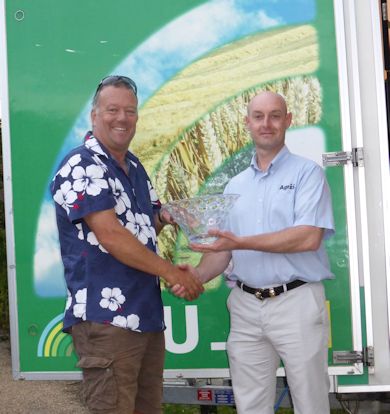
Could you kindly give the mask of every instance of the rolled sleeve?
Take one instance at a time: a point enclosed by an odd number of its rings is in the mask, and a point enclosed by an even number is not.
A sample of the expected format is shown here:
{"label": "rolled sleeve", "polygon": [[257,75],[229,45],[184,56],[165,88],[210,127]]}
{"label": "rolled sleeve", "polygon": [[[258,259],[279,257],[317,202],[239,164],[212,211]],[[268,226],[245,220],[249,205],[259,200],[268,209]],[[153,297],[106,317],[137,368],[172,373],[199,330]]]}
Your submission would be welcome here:
{"label": "rolled sleeve", "polygon": [[330,190],[325,177],[324,171],[318,166],[314,166],[311,170],[304,174],[299,183],[295,199],[294,218],[294,226],[303,225],[309,225],[325,229],[324,238],[326,239],[332,236],[335,231],[332,209],[332,203]]}
{"label": "rolled sleeve", "polygon": [[115,207],[116,203],[108,177],[102,166],[98,165],[91,159],[80,157],[77,164],[68,169],[61,169],[62,173],[58,173],[54,179],[51,188],[54,200],[65,212],[69,220],[74,223],[79,221],[87,215],[93,212],[110,209]]}

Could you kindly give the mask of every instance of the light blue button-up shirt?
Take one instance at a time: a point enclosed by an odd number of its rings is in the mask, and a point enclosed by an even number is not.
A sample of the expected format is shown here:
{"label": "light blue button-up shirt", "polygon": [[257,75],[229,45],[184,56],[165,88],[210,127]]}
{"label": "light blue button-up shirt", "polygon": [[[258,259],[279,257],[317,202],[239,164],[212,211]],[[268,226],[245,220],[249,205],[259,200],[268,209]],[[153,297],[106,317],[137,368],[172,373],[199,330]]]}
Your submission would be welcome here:
{"label": "light blue button-up shirt", "polygon": [[[232,178],[223,192],[241,194],[230,213],[227,222],[227,229],[239,236],[247,236],[278,231],[291,227],[302,225],[316,226],[325,229],[323,240],[327,239],[334,234],[334,224],[330,192],[323,169],[315,162],[291,153],[285,145],[271,163],[266,171],[259,170],[254,156],[249,167],[238,175]],[[232,277],[237,279],[252,287],[269,287],[287,283],[297,279],[312,282],[333,278],[323,241],[318,250],[296,253],[273,253],[250,250],[236,250],[232,252],[233,262],[234,267]]]}

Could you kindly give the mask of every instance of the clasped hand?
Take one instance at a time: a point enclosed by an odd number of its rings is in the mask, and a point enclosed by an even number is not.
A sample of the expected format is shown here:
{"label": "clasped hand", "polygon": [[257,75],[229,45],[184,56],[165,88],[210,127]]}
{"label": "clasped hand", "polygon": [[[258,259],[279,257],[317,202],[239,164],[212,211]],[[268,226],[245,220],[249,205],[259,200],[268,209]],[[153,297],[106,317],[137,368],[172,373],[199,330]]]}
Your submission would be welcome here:
{"label": "clasped hand", "polygon": [[197,274],[197,271],[191,266],[186,264],[182,264],[177,266],[178,272],[178,276],[175,280],[169,287],[170,290],[174,295],[185,299],[191,301],[197,298],[204,290],[203,286]]}
{"label": "clasped hand", "polygon": [[[204,290],[201,281],[201,277],[197,269],[188,264],[181,264],[177,267],[183,272],[183,279],[178,280],[170,286],[170,291],[176,296],[190,300],[196,299]],[[224,251],[230,251],[239,247],[239,238],[232,233],[227,231],[215,230],[211,230],[207,233],[218,238],[214,243],[208,244],[202,244],[192,243],[188,246],[194,251],[205,253],[219,252]]]}
{"label": "clasped hand", "polygon": [[191,290],[182,282],[174,284],[170,288],[171,293],[178,297],[183,298],[187,300],[193,300],[197,298],[204,290],[197,270],[192,266],[188,264],[179,264],[178,267],[181,271],[190,276],[187,276],[195,282],[196,287],[200,287],[200,289],[196,291],[197,290]]}

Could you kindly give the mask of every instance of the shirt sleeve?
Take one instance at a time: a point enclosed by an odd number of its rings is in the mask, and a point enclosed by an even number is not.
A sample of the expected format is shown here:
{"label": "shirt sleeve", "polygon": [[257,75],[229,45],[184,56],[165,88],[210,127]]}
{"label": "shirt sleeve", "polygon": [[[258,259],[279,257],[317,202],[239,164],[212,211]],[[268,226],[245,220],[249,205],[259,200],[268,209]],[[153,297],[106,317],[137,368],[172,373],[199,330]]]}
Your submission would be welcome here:
{"label": "shirt sleeve", "polygon": [[74,154],[64,162],[54,178],[51,186],[51,190],[55,203],[62,207],[71,222],[76,222],[92,212],[100,211],[114,208],[116,204],[112,191],[109,178],[103,164],[97,164],[92,157],[84,156],[80,154]]}
{"label": "shirt sleeve", "polygon": [[294,218],[294,225],[310,225],[325,229],[324,239],[331,237],[334,233],[334,221],[332,207],[331,194],[323,169],[316,165],[311,168],[306,170],[303,174],[299,182],[295,199]]}

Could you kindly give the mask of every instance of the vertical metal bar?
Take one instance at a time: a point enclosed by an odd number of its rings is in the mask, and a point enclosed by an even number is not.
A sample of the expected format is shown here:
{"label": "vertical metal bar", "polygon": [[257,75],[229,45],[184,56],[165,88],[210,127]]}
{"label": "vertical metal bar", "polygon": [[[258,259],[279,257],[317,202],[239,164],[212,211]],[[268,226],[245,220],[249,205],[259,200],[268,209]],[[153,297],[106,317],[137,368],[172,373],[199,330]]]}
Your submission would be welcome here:
{"label": "vertical metal bar", "polygon": [[[353,167],[351,163],[344,166],[344,173],[346,204],[346,215],[348,231],[349,262],[350,272],[350,286],[352,317],[352,322],[353,350],[362,350],[362,344],[359,280],[359,268],[357,238],[356,227],[356,207],[354,193],[355,183]],[[336,38],[337,56],[339,80],[340,103],[342,126],[342,142],[344,151],[352,151],[351,134],[350,99],[346,39],[346,33],[344,9],[343,10],[344,3],[338,0],[334,0],[334,6],[336,30]]]}
{"label": "vertical metal bar", "polygon": [[[365,310],[366,326],[367,346],[373,346],[373,331],[372,316],[371,293],[371,283],[370,264],[369,243],[368,220],[365,172],[366,173],[364,166],[355,169],[359,186],[357,193],[357,201],[359,205],[359,212],[360,210],[359,220],[361,239],[361,274],[364,285]],[[351,81],[353,86],[354,100],[354,111],[355,143],[356,147],[364,149],[362,112],[361,101],[361,95],[357,41],[356,20],[354,0],[348,0],[348,12],[350,27],[350,44],[349,44]],[[371,372],[374,369],[370,368]]]}
{"label": "vertical metal bar", "polygon": [[7,261],[8,275],[8,283],[10,318],[10,334],[12,357],[12,372],[15,379],[19,378],[20,371],[19,352],[18,318],[17,303],[16,269],[15,264],[15,244],[14,231],[12,186],[11,151],[10,123],[8,85],[7,43],[6,24],[6,0],[0,0],[0,71],[2,114],[2,140],[3,162],[5,220],[6,228]]}
{"label": "vertical metal bar", "polygon": [[381,183],[383,199],[383,212],[384,234],[385,256],[387,294],[387,316],[389,333],[388,337],[390,343],[390,183],[389,160],[389,146],[387,124],[386,101],[384,84],[383,61],[383,55],[381,38],[380,19],[377,1],[371,3],[372,28],[374,60],[375,73],[376,73],[375,79],[377,86],[376,90],[378,121],[380,153],[381,161]]}

